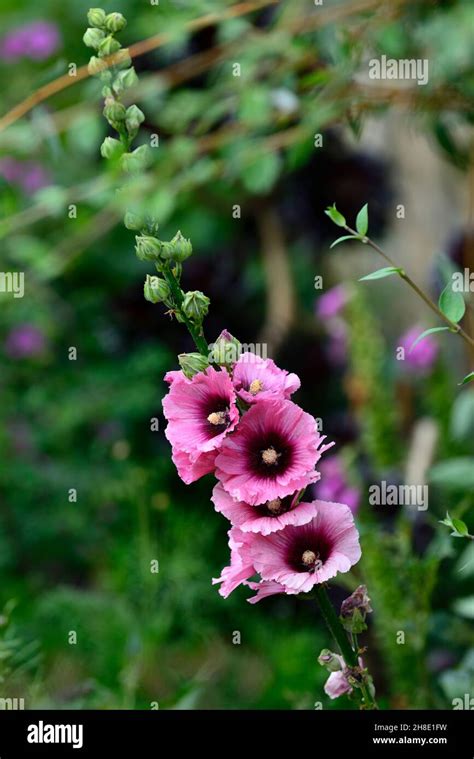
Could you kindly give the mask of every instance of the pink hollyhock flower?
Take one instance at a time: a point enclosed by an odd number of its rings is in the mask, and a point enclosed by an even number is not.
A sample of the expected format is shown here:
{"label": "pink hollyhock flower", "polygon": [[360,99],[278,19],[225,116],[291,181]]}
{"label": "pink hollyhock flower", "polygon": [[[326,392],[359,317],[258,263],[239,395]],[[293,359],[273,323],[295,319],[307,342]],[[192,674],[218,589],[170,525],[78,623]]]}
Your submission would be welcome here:
{"label": "pink hollyhock flower", "polygon": [[238,395],[248,404],[252,404],[263,399],[274,398],[289,398],[300,386],[300,381],[296,374],[291,374],[277,367],[271,359],[263,359],[250,351],[242,354],[234,367],[233,374],[233,384]]}
{"label": "pink hollyhock flower", "polygon": [[339,456],[333,455],[322,460],[319,466],[319,470],[321,475],[321,480],[317,482],[313,489],[318,498],[327,501],[334,501],[346,504],[351,510],[354,515],[357,511],[360,500],[360,493],[358,489],[349,485],[347,480],[343,462]]}
{"label": "pink hollyhock flower", "polygon": [[223,582],[221,593],[225,597],[239,584],[246,581],[254,574],[259,573],[262,583],[246,583],[259,593],[249,601],[254,603],[262,598],[279,593],[294,594],[310,591],[315,585],[325,582],[340,572],[346,572],[360,559],[361,553],[358,533],[349,508],[342,504],[317,501],[312,502],[313,514],[311,521],[299,526],[289,525],[279,531],[266,536],[243,532],[238,528],[232,528],[229,534],[232,542],[231,566],[226,568],[217,582]]}
{"label": "pink hollyhock flower", "polygon": [[411,347],[419,335],[422,333],[423,329],[415,325],[405,332],[399,339],[399,347],[403,347],[405,352],[405,362],[408,367],[421,374],[428,372],[435,362],[438,355],[439,349],[438,345],[435,339],[429,335],[421,341],[410,351]]}
{"label": "pink hollyhock flower", "polygon": [[346,286],[342,284],[335,286],[319,297],[316,302],[315,310],[317,316],[323,320],[329,319],[339,315],[342,310],[345,306],[349,299],[349,295]]}
{"label": "pink hollyhock flower", "polygon": [[234,390],[227,371],[217,371],[210,366],[205,372],[199,372],[189,380],[180,370],[166,373],[165,380],[170,383],[170,390],[163,400],[164,413],[168,423],[165,433],[173,449],[173,459],[180,475],[187,484],[213,469],[216,449],[220,446],[226,434],[234,428],[239,418]]}
{"label": "pink hollyhock flower", "polygon": [[213,491],[212,499],[216,510],[229,519],[233,526],[240,528],[242,532],[251,532],[266,535],[279,530],[289,524],[298,525],[304,524],[312,518],[314,511],[312,504],[300,502],[296,503],[298,492],[283,498],[277,498],[257,506],[253,506],[242,501],[234,500],[224,489],[221,483],[217,483]]}
{"label": "pink hollyhock flower", "polygon": [[[353,691],[353,687],[350,683],[348,679],[351,673],[349,669],[348,669],[342,656],[336,654],[332,654],[339,662],[341,666],[341,670],[331,672],[324,686],[324,691],[331,699],[335,699],[345,694],[349,694]],[[359,666],[362,670],[364,666],[363,661],[359,656]]]}
{"label": "pink hollyhock flower", "polygon": [[305,412],[300,407],[288,400],[262,400],[250,408],[244,415],[235,433],[224,440],[216,459],[216,476],[221,482],[225,490],[234,498],[253,506],[288,496],[320,478],[314,468],[321,456],[332,444],[322,445],[325,437],[319,434],[314,418]]}

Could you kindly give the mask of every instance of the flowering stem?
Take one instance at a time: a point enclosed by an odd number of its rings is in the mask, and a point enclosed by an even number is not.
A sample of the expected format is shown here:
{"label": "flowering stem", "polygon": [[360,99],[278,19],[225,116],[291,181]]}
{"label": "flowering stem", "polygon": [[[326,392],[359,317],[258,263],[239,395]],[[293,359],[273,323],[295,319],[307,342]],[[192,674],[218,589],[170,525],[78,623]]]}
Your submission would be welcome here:
{"label": "flowering stem", "polygon": [[206,357],[210,354],[207,342],[204,336],[202,325],[197,328],[185,314],[182,308],[183,298],[183,294],[179,285],[168,264],[162,267],[161,272],[169,287],[172,295],[175,306],[187,328],[200,354]]}
{"label": "flowering stem", "polygon": [[[410,277],[403,269],[399,273],[401,278],[406,281],[411,288],[426,304],[440,318],[448,325],[451,331],[457,333],[470,346],[471,350],[474,348],[474,340],[464,331],[460,325],[450,320],[441,310],[436,304]],[[368,245],[382,256],[387,263],[394,268],[398,268],[395,263],[373,240],[365,236],[361,238],[360,234],[345,224],[344,229],[355,236]]]}
{"label": "flowering stem", "polygon": [[[315,591],[320,610],[330,632],[338,646],[346,664],[349,668],[354,669],[359,668],[358,653],[351,645],[344,629],[329,599],[326,588],[323,584],[316,586]],[[369,689],[363,680],[359,683],[361,692],[362,700],[361,707],[367,709],[377,709],[376,702],[370,694]]]}

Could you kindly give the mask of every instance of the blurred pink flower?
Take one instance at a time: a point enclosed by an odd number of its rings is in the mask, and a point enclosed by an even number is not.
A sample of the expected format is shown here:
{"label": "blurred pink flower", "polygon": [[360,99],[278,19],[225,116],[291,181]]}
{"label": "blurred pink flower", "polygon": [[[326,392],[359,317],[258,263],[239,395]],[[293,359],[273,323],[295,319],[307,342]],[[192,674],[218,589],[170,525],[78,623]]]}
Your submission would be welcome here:
{"label": "blurred pink flower", "polygon": [[314,468],[321,455],[334,444],[323,444],[325,437],[319,434],[314,418],[289,400],[262,400],[250,408],[244,415],[236,431],[224,440],[216,459],[216,476],[222,483],[223,487],[234,499],[242,501],[253,506],[287,496],[319,479],[319,474]]}
{"label": "blurred pink flower", "polygon": [[56,25],[49,22],[39,20],[12,29],[0,40],[0,58],[6,61],[11,62],[24,58],[29,58],[35,60],[43,60],[51,56],[60,47],[61,41],[59,31]]}
{"label": "blurred pink flower", "polygon": [[349,485],[347,479],[343,461],[337,454],[323,459],[318,467],[322,478],[313,486],[313,491],[318,498],[329,501],[334,501],[346,504],[351,510],[354,515],[357,511],[360,500],[360,493],[358,489]]}
{"label": "blurred pink flower", "polygon": [[323,320],[338,316],[346,304],[349,298],[346,286],[342,284],[333,287],[323,294],[317,299],[315,307],[316,315]]}
{"label": "blurred pink flower", "polygon": [[34,161],[19,161],[10,157],[5,157],[0,160],[0,174],[11,184],[17,185],[27,194],[33,194],[38,190],[50,184],[50,178],[48,173],[44,167],[39,163]]}
{"label": "blurred pink flower", "polygon": [[237,393],[246,403],[251,404],[264,399],[273,398],[289,398],[300,386],[300,381],[296,374],[291,374],[277,367],[272,359],[263,359],[255,354],[248,352],[242,354],[233,369],[233,383]]}
{"label": "blurred pink flower", "polygon": [[46,341],[44,335],[38,328],[31,324],[23,324],[12,328],[6,337],[5,346],[5,350],[8,355],[13,358],[23,358],[34,357],[40,355],[44,352],[46,345]]}
{"label": "blurred pink flower", "polygon": [[413,326],[404,333],[399,339],[398,346],[404,348],[405,354],[405,361],[408,367],[420,373],[426,373],[434,364],[438,355],[439,349],[438,345],[435,339],[429,335],[422,340],[410,351],[411,346],[424,329],[417,326]]}

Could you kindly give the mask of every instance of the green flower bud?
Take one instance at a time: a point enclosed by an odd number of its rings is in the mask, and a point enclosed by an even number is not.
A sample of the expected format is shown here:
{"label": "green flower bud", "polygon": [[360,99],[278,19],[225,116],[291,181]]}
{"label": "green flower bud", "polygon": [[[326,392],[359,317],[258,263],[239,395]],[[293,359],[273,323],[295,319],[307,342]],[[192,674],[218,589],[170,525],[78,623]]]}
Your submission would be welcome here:
{"label": "green flower bud", "polygon": [[129,173],[137,173],[147,166],[149,159],[149,151],[148,146],[142,145],[134,150],[133,152],[124,154],[121,159],[121,165],[123,170]]}
{"label": "green flower bud", "polygon": [[114,56],[114,64],[117,68],[122,70],[130,67],[132,62],[129,54],[128,49],[120,49]]}
{"label": "green flower bud", "polygon": [[127,130],[130,136],[134,137],[139,129],[140,124],[144,121],[145,117],[142,111],[135,105],[131,105],[126,112],[126,119],[125,121]]}
{"label": "green flower bud", "polygon": [[210,302],[209,298],[199,291],[190,291],[185,294],[182,306],[182,309],[185,315],[192,321],[196,323],[201,323],[206,315],[207,314]]}
{"label": "green flower bud", "polygon": [[123,146],[119,140],[110,137],[106,137],[103,142],[100,149],[101,154],[104,158],[109,159],[118,159],[123,152]]}
{"label": "green flower bud", "polygon": [[183,236],[179,230],[169,243],[168,242],[167,251],[168,257],[178,262],[182,262],[190,256],[192,252],[192,246],[191,241]]}
{"label": "green flower bud", "polygon": [[107,99],[106,104],[103,110],[103,114],[109,123],[114,124],[122,122],[125,120],[126,113],[126,109],[123,104],[112,99]]}
{"label": "green flower bud", "polygon": [[337,655],[332,652],[328,649],[323,649],[320,654],[318,658],[318,662],[320,665],[325,667],[327,671],[332,672],[342,671],[342,666],[340,660]]}
{"label": "green flower bud", "polygon": [[100,57],[106,57],[115,53],[121,49],[120,43],[111,36],[106,36],[100,43],[98,50]]}
{"label": "green flower bud", "polygon": [[156,276],[147,275],[144,287],[144,296],[146,300],[152,303],[166,302],[170,296],[170,289],[166,281]]}
{"label": "green flower bud", "polygon": [[124,218],[124,224],[127,229],[135,231],[139,231],[145,227],[146,221],[144,216],[140,214],[130,211],[126,211]]}
{"label": "green flower bud", "polygon": [[191,378],[196,374],[205,370],[209,365],[207,358],[198,353],[178,354],[178,361],[185,376]]}
{"label": "green flower bud", "polygon": [[113,92],[111,88],[107,85],[105,85],[102,89],[102,96],[105,98],[113,98]]}
{"label": "green flower bud", "polygon": [[93,76],[99,74],[104,71],[107,67],[104,61],[99,58],[92,56],[88,64],[88,70],[89,74]]}
{"label": "green flower bud", "polygon": [[113,88],[116,93],[119,94],[124,90],[128,88],[133,86],[138,83],[138,78],[136,74],[135,69],[132,67],[119,72],[118,73],[113,84]]}
{"label": "green flower bud", "polygon": [[162,243],[160,241],[153,237],[145,235],[136,236],[136,244],[135,248],[137,257],[143,261],[158,261],[160,257]]}
{"label": "green flower bud", "polygon": [[212,362],[224,367],[230,367],[237,362],[241,354],[242,348],[241,344],[238,339],[232,336],[227,330],[223,330],[217,339],[215,343],[209,346],[211,350],[210,357]]}
{"label": "green flower bud", "polygon": [[105,37],[105,33],[101,30],[97,28],[89,27],[83,36],[83,41],[86,46],[91,48],[98,49],[101,43]]}
{"label": "green flower bud", "polygon": [[183,268],[181,263],[177,262],[174,267],[173,266],[172,272],[175,278],[179,281],[182,274],[182,268]]}
{"label": "green flower bud", "polygon": [[125,27],[127,23],[125,18],[122,14],[117,12],[113,12],[106,16],[105,23],[107,30],[113,33],[121,31]]}
{"label": "green flower bud", "polygon": [[99,8],[93,8],[88,11],[87,16],[88,23],[93,27],[101,28],[105,26],[106,18],[107,15],[103,9]]}

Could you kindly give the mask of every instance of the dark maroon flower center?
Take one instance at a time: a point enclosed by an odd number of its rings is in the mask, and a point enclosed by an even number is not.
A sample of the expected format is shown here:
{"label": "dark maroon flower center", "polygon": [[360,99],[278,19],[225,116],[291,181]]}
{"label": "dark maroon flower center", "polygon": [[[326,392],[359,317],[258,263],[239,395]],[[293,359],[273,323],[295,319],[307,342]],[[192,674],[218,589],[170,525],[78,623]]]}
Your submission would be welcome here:
{"label": "dark maroon flower center", "polygon": [[276,498],[254,507],[262,517],[275,517],[287,512],[291,509],[291,507],[294,495],[290,495],[283,498]]}
{"label": "dark maroon flower center", "polygon": [[292,462],[293,456],[293,446],[279,432],[273,431],[259,436],[249,442],[248,447],[248,458],[251,471],[256,475],[273,479],[280,474],[288,469]]}
{"label": "dark maroon flower center", "polygon": [[311,535],[305,534],[296,536],[288,552],[286,559],[289,565],[295,572],[313,572],[320,568],[328,559],[331,553],[331,543],[322,535],[315,534]]}
{"label": "dark maroon flower center", "polygon": [[230,423],[230,412],[229,399],[220,397],[215,395],[207,398],[203,405],[203,417],[205,426],[206,434],[211,437],[215,437],[226,430]]}

